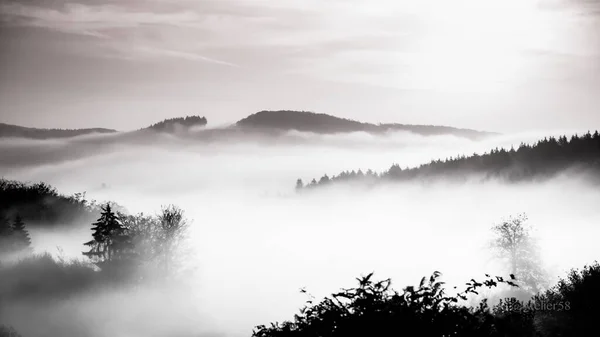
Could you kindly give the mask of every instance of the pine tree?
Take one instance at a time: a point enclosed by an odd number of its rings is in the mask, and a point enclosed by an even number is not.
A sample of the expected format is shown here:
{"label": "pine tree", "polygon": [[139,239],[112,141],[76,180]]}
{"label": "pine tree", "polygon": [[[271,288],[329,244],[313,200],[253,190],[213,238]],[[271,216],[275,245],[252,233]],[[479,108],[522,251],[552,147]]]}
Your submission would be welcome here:
{"label": "pine tree", "polygon": [[126,228],[121,223],[118,217],[112,210],[109,203],[102,210],[101,216],[96,222],[92,224],[93,239],[90,241],[83,244],[90,247],[90,251],[82,253],[98,263],[110,262],[118,251],[122,251],[127,244],[128,239],[125,233]]}
{"label": "pine tree", "polygon": [[26,228],[25,224],[22,219],[19,215],[17,215],[14,222],[12,226],[12,234],[11,238],[13,243],[13,250],[18,251],[31,250],[31,240],[28,232]]}

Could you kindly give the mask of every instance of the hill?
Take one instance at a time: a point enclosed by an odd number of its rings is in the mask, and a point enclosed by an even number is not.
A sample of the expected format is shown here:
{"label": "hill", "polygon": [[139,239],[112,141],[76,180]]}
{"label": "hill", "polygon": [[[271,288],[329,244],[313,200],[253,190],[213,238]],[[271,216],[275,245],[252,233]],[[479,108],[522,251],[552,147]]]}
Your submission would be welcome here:
{"label": "hill", "polygon": [[[403,169],[397,164],[392,165],[389,170],[379,173],[368,170],[364,172],[360,170],[350,172],[346,171],[332,177],[325,175],[318,180],[314,178],[306,187],[311,188],[336,183],[354,181],[383,182],[388,181],[406,181],[418,179],[447,178],[459,178],[463,179],[470,176],[482,176],[490,178],[498,178],[513,182],[537,179],[546,179],[572,168],[589,173],[600,178],[600,135],[597,130],[594,134],[588,133],[581,136],[575,135],[568,140],[566,136],[545,138],[532,145],[522,143],[518,149],[494,149],[481,155],[475,154],[468,156],[463,155],[443,160],[435,160],[417,167]],[[297,182],[297,188],[305,187],[300,178]]]}
{"label": "hill", "polygon": [[187,116],[186,118],[182,117],[176,118],[166,119],[160,122],[154,124],[144,129],[165,132],[173,132],[180,128],[203,127],[207,125],[207,118],[198,116]]}
{"label": "hill", "polygon": [[33,128],[19,126],[10,124],[0,123],[0,138],[14,137],[19,138],[44,139],[57,138],[66,138],[90,134],[99,133],[103,134],[110,133],[116,133],[116,130],[101,128],[73,129],[55,129]]}
{"label": "hill", "polygon": [[482,138],[495,134],[490,132],[485,132],[467,129],[462,129],[445,126],[398,124],[377,124],[365,123],[353,120],[341,118],[326,114],[303,111],[299,111],[282,110],[280,111],[261,111],[251,115],[237,122],[236,126],[241,128],[252,129],[274,129],[286,131],[293,130],[305,132],[324,133],[333,133],[366,132],[376,134],[392,131],[407,131],[422,135],[438,135],[447,134],[476,139]]}
{"label": "hill", "polygon": [[[194,135],[197,139],[215,140],[220,139],[237,139],[249,136],[278,136],[283,132],[292,130],[324,134],[359,132],[367,132],[373,134],[382,134],[392,131],[407,131],[426,136],[435,135],[453,135],[476,140],[496,134],[494,133],[444,126],[399,124],[395,123],[377,124],[366,123],[325,114],[301,111],[282,110],[284,111],[260,111],[245,118],[228,127],[204,130]],[[62,129],[40,129],[0,123],[0,137],[13,137],[39,139],[65,138],[95,133],[121,133],[115,130],[99,128],[70,130]],[[144,136],[150,131],[165,133],[175,133],[193,128],[204,128],[207,124],[207,118],[199,116],[182,117],[166,119],[136,131],[122,133],[135,138],[141,132]]]}

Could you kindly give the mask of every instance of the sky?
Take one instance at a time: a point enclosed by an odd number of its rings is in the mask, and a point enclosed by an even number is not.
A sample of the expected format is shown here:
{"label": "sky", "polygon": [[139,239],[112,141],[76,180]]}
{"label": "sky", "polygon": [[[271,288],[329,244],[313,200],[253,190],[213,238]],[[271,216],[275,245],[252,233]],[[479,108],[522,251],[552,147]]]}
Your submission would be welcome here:
{"label": "sky", "polygon": [[131,131],[166,118],[203,114],[213,127],[233,122],[261,110],[306,110],[370,122],[446,125],[500,132],[520,132],[544,129],[600,129],[600,0],[209,0],[53,0],[5,0],[0,3],[0,122],[36,127],[80,128],[97,126]]}

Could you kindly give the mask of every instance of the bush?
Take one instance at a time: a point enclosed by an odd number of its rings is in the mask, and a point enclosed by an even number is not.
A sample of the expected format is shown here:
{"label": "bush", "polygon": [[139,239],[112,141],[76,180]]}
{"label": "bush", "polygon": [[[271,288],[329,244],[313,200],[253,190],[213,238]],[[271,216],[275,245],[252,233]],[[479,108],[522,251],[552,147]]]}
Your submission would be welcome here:
{"label": "bush", "polygon": [[436,271],[429,279],[423,278],[418,288],[408,287],[401,293],[391,290],[391,280],[375,282],[371,281],[372,274],[359,279],[359,287],[342,291],[327,298],[314,306],[311,301],[295,317],[293,322],[275,323],[268,327],[263,325],[256,327],[253,337],[322,336],[390,336],[394,335],[413,336],[504,336],[496,330],[494,319],[484,299],[476,309],[457,304],[461,300],[466,300],[469,293],[477,293],[476,289],[482,287],[494,287],[499,283],[513,283],[499,278],[489,278],[482,283],[472,280],[465,291],[454,296],[446,296],[443,283],[438,280],[440,273]]}

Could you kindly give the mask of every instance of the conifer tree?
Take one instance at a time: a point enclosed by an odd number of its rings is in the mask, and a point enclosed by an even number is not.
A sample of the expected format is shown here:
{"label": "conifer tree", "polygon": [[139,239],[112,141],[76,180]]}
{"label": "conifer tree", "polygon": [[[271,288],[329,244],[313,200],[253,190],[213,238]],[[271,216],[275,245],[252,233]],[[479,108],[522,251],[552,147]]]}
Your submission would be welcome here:
{"label": "conifer tree", "polygon": [[12,231],[11,240],[13,243],[13,250],[18,251],[31,250],[31,240],[28,232],[26,228],[25,224],[22,219],[19,215],[17,215],[14,222],[12,226]]}
{"label": "conifer tree", "polygon": [[110,204],[107,204],[102,210],[101,216],[96,222],[92,224],[92,240],[83,244],[91,248],[88,252],[82,253],[93,260],[98,264],[112,261],[118,253],[123,251],[130,246],[129,237],[125,234],[126,229],[121,223],[117,215],[112,210]]}

